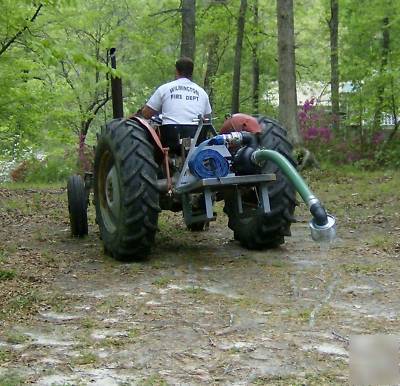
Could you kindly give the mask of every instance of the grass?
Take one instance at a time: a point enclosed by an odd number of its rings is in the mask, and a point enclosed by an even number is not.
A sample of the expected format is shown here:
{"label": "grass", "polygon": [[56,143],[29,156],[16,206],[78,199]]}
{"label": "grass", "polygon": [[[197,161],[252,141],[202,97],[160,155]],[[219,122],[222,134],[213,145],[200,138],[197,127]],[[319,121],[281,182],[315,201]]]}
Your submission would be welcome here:
{"label": "grass", "polygon": [[128,338],[132,341],[136,340],[140,335],[140,330],[138,328],[134,328],[128,331]]}
{"label": "grass", "polygon": [[71,360],[71,364],[75,366],[79,365],[83,365],[94,364],[98,361],[98,359],[97,355],[91,352],[87,351],[82,353],[78,356],[74,358]]}
{"label": "grass", "polygon": [[355,274],[366,274],[364,275],[373,274],[382,271],[386,271],[390,269],[390,267],[386,265],[385,266],[381,264],[368,264],[354,263],[350,263],[348,264],[342,264],[341,267],[346,273]]}
{"label": "grass", "polygon": [[286,375],[278,376],[270,376],[260,377],[251,382],[251,385],[262,386],[260,385],[271,386],[306,386],[335,385],[339,385],[344,384],[342,379],[338,378],[335,374],[324,373],[326,374],[307,374],[303,377],[285,376]]}
{"label": "grass", "polygon": [[138,385],[141,386],[167,386],[168,384],[166,380],[159,375],[157,373],[139,381]]}
{"label": "grass", "polygon": [[1,348],[0,351],[0,364],[11,362],[13,360],[14,356],[13,352],[12,352],[9,350]]}
{"label": "grass", "polygon": [[66,181],[60,181],[62,182],[55,183],[51,183],[31,182],[6,182],[0,183],[0,188],[2,188],[14,190],[21,190],[28,189],[32,190],[39,189],[37,190],[46,189],[56,189],[65,188],[66,186]]}
{"label": "grass", "polygon": [[39,193],[34,193],[32,201],[33,201],[33,205],[35,210],[38,211],[40,210],[42,205],[40,204],[42,203],[41,196]]}
{"label": "grass", "polygon": [[0,281],[5,281],[14,279],[16,276],[16,272],[14,270],[10,270],[0,269]]}
{"label": "grass", "polygon": [[41,251],[41,257],[46,261],[49,263],[54,263],[58,262],[58,260],[51,251],[47,248],[43,248]]}
{"label": "grass", "polygon": [[381,203],[385,202],[387,206],[394,206],[393,195],[397,190],[398,182],[400,178],[400,173],[396,171],[368,171],[360,170],[349,166],[334,169],[316,170],[309,171],[305,173],[305,179],[308,181],[315,192],[332,212],[338,216],[359,218],[364,216],[367,213],[374,213],[382,207]]}
{"label": "grass", "polygon": [[48,241],[48,231],[46,230],[43,232],[44,231],[39,229],[34,232],[34,239],[40,242],[44,242]]}
{"label": "grass", "polygon": [[52,312],[60,313],[65,311],[67,307],[67,301],[69,300],[68,296],[64,293],[60,291],[56,291],[52,290],[54,291],[49,292],[44,296],[43,297],[42,302],[48,306],[50,306]]}
{"label": "grass", "polygon": [[172,280],[171,277],[167,276],[157,278],[154,282],[153,280],[152,284],[159,288],[164,288],[168,286],[168,284],[170,284]]}
{"label": "grass", "polygon": [[23,379],[20,375],[15,372],[11,371],[7,371],[7,372],[1,375],[0,376],[0,385],[3,386],[19,386],[25,384],[24,380]]}
{"label": "grass", "polygon": [[94,319],[89,318],[85,318],[81,320],[81,326],[85,328],[86,329],[92,329],[96,327],[97,323]]}
{"label": "grass", "polygon": [[398,245],[399,241],[399,238],[393,234],[390,234],[380,235],[376,235],[372,236],[370,241],[368,241],[368,245],[374,248],[382,250],[387,251],[394,249]]}
{"label": "grass", "polygon": [[8,253],[3,249],[1,250],[0,251],[0,263],[4,263],[7,259],[8,257]]}
{"label": "grass", "polygon": [[277,268],[283,268],[288,266],[288,263],[286,261],[282,260],[274,260],[273,262],[272,260],[271,266]]}
{"label": "grass", "polygon": [[155,269],[160,269],[169,267],[170,265],[168,261],[160,259],[155,259],[151,261],[151,267]]}
{"label": "grass", "polygon": [[21,344],[29,340],[29,337],[26,335],[18,332],[12,331],[10,331],[5,334],[5,341],[11,344]]}
{"label": "grass", "polygon": [[207,292],[204,288],[196,286],[185,287],[184,290],[185,292],[192,295],[203,296],[207,294]]}
{"label": "grass", "polygon": [[298,313],[297,318],[304,322],[309,321],[310,319],[312,310],[310,309],[304,309]]}
{"label": "grass", "polygon": [[19,211],[24,215],[30,215],[33,213],[30,206],[27,201],[22,200],[18,198],[11,198],[13,199],[8,199],[3,201],[1,208],[3,210],[11,212],[18,211]]}
{"label": "grass", "polygon": [[20,294],[16,296],[10,300],[7,309],[6,309],[1,310],[4,312],[11,313],[19,311],[28,310],[26,309],[30,308],[39,301],[41,300],[37,292],[33,290],[29,292],[24,294]]}
{"label": "grass", "polygon": [[130,268],[131,273],[135,274],[140,273],[144,271],[144,268],[142,263],[131,263],[129,268]]}

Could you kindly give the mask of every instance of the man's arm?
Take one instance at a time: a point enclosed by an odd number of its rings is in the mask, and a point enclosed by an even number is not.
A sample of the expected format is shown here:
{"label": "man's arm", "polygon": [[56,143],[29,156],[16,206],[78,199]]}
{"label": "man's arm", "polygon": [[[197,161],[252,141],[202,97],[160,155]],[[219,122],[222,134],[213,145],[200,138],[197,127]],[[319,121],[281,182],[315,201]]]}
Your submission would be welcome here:
{"label": "man's arm", "polygon": [[141,112],[144,117],[144,118],[148,119],[162,111],[162,98],[160,86],[154,93],[143,107]]}

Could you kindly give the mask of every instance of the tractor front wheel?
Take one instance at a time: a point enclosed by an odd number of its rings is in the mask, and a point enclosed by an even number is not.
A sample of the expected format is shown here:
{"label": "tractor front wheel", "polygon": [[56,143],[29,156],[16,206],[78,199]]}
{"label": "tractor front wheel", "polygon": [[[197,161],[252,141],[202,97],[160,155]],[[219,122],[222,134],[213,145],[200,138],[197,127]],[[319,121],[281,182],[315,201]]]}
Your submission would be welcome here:
{"label": "tractor front wheel", "polygon": [[67,189],[68,205],[70,224],[71,232],[72,236],[83,237],[88,234],[88,223],[87,214],[88,196],[86,191],[84,182],[83,178],[79,175],[74,175],[69,177],[67,184]]}

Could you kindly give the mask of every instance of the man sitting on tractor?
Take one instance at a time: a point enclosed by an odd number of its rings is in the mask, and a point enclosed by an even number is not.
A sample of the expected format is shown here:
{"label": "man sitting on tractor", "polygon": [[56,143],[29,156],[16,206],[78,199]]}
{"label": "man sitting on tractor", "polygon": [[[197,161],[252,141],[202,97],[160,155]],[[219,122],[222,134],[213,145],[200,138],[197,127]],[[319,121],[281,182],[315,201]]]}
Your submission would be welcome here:
{"label": "man sitting on tractor", "polygon": [[211,112],[211,108],[208,96],[204,89],[192,81],[192,77],[194,64],[190,58],[182,57],[176,61],[176,78],[174,81],[161,85],[150,98],[142,110],[143,116],[148,119],[161,112],[163,125],[193,125],[193,119],[198,117],[198,115],[206,116],[210,116]]}
{"label": "man sitting on tractor", "polygon": [[192,81],[192,77],[194,64],[190,58],[182,57],[176,61],[176,79],[160,86],[150,98],[142,109],[141,113],[147,120],[158,114],[162,114],[161,140],[163,144],[169,146],[173,149],[179,142],[179,138],[193,137],[198,124],[195,120],[200,115],[204,118],[209,118],[212,112],[208,96],[204,89]]}

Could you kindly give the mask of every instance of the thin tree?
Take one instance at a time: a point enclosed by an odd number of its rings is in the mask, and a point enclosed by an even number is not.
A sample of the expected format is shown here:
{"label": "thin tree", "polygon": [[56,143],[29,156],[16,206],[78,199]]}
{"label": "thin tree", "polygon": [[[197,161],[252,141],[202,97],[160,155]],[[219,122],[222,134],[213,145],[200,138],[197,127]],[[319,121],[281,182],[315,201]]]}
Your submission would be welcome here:
{"label": "thin tree", "polygon": [[277,13],[278,35],[278,71],[279,93],[279,118],[282,124],[288,129],[288,133],[293,145],[297,146],[302,143],[302,139],[299,133],[298,123],[297,108],[296,78],[295,65],[295,50],[294,27],[293,4],[293,0],[277,0]]}
{"label": "thin tree", "polygon": [[231,107],[232,113],[237,113],[239,110],[240,103],[239,99],[240,95],[240,85],[241,63],[241,57],[245,24],[245,17],[247,9],[247,0],[241,0],[240,5],[239,14],[237,24],[237,33],[235,49],[234,68],[233,72],[232,91],[232,102]]}
{"label": "thin tree", "polygon": [[330,0],[331,16],[329,21],[328,21],[330,33],[330,54],[331,76],[331,108],[333,120],[332,123],[333,130],[337,132],[340,127],[340,116],[339,93],[339,64],[338,41],[339,19],[339,0]]}
{"label": "thin tree", "polygon": [[182,4],[181,8],[182,16],[181,42],[181,56],[189,57],[194,61],[195,53],[195,34],[196,12],[196,0],[182,0]]}
{"label": "thin tree", "polygon": [[253,17],[254,39],[254,43],[252,49],[252,90],[253,114],[259,114],[259,88],[260,70],[258,53],[259,49],[259,19],[258,4],[258,0],[254,0],[253,7]]}
{"label": "thin tree", "polygon": [[[385,16],[382,21],[382,35],[381,58],[380,75],[382,76],[386,71],[388,63],[388,58],[390,50],[390,30],[389,17]],[[381,119],[382,111],[384,104],[385,82],[381,80],[376,90],[376,96],[377,100],[373,120],[373,130],[378,131],[380,127],[380,123]]]}
{"label": "thin tree", "polygon": [[207,63],[205,75],[204,80],[204,88],[209,96],[210,103],[212,106],[214,97],[213,86],[212,81],[217,72],[219,63],[218,53],[219,39],[218,34],[213,34],[210,39],[208,46],[207,53]]}

